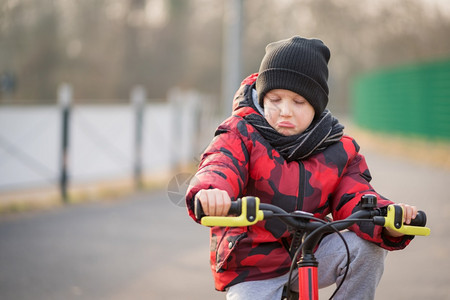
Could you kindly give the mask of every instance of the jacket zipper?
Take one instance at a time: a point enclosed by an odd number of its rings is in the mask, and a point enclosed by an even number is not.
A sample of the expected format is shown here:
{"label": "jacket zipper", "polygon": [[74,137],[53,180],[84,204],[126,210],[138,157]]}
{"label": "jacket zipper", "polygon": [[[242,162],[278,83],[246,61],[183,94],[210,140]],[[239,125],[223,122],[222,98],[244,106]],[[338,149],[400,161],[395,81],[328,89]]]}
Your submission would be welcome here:
{"label": "jacket zipper", "polygon": [[303,206],[304,197],[306,182],[305,183],[306,177],[305,168],[303,163],[300,161],[298,161],[299,167],[299,181],[298,194],[298,198],[296,210],[302,210]]}
{"label": "jacket zipper", "polygon": [[[302,210],[303,206],[306,182],[306,174],[304,164],[300,161],[298,161],[299,167],[299,174],[298,199],[296,205],[296,210]],[[291,243],[288,248],[285,246],[292,260],[296,251],[300,246],[302,242],[303,232],[299,232],[297,231],[293,234]]]}

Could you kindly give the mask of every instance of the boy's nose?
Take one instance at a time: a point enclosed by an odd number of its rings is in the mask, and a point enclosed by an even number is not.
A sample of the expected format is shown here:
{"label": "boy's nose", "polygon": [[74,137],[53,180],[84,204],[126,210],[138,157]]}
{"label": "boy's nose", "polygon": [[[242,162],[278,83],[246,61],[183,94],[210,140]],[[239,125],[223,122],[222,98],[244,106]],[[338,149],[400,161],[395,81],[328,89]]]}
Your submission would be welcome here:
{"label": "boy's nose", "polygon": [[285,116],[290,116],[291,114],[291,108],[288,102],[286,101],[284,101],[280,106],[280,115]]}

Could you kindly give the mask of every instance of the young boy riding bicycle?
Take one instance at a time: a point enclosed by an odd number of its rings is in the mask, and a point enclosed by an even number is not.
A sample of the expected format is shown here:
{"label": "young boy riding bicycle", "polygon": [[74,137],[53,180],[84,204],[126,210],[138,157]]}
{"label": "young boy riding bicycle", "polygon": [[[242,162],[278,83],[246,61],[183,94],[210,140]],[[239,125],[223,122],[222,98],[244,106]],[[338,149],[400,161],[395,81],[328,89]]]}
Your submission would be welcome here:
{"label": "young boy riding bicycle", "polygon": [[[234,99],[232,115],[219,126],[211,143],[203,154],[198,170],[187,192],[186,198],[189,214],[198,222],[194,214],[194,200],[199,199],[205,215],[218,216],[227,215],[231,202],[246,195],[257,196],[262,202],[276,205],[287,211],[301,210],[312,213],[317,217],[325,218],[330,212],[334,219],[343,219],[350,215],[359,203],[362,195],[370,193],[378,197],[378,206],[382,207],[393,203],[375,192],[370,184],[371,176],[364,158],[359,152],[359,147],[355,140],[343,134],[343,127],[326,108],[328,101],[328,63],[331,53],[321,40],[296,37],[268,44],[258,73],[250,76],[244,80]],[[227,299],[280,299],[291,262],[289,251],[292,234],[283,223],[274,218],[245,228],[211,227],[211,266],[217,290],[227,291]],[[344,234],[352,254],[349,273],[335,299],[374,299],[376,287],[383,273],[386,250],[402,249],[408,245],[412,238],[375,225],[361,224],[353,226]],[[319,287],[325,287],[341,281],[344,271],[346,252],[340,239],[336,234],[330,234],[322,240],[316,252],[316,257],[319,262]],[[417,207],[402,204],[405,212],[405,224],[409,223],[417,214]]]}

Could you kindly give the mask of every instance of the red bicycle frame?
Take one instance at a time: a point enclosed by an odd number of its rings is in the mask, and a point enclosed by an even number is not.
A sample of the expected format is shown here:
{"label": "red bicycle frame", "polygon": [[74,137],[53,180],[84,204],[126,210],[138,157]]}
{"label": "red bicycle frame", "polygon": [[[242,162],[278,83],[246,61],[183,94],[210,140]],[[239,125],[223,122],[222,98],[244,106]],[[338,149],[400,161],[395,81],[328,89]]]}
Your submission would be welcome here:
{"label": "red bicycle frame", "polygon": [[318,287],[318,263],[312,253],[303,256],[302,257],[298,264],[299,291],[299,300],[319,300]]}

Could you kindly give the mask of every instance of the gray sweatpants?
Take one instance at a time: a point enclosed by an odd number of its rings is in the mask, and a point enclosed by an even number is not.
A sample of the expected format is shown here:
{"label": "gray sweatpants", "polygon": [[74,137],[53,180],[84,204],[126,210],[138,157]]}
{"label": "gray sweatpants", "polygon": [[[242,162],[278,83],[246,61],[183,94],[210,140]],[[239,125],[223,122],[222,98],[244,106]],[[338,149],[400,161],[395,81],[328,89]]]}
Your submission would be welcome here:
{"label": "gray sweatpants", "polygon": [[[361,300],[368,299],[374,299],[375,295],[375,291],[383,273],[384,267],[384,262],[387,251],[371,243],[360,238],[352,231],[342,232],[347,242],[350,250],[350,267],[346,279],[334,299],[344,299],[348,300],[355,299]],[[331,285],[340,283],[344,274],[347,258],[345,247],[340,237],[335,233],[327,236],[322,240],[318,249],[315,254],[316,258],[319,263],[318,275],[319,279],[319,288],[323,288]],[[276,300],[280,300],[284,284],[288,281],[288,274],[286,274],[272,279],[257,281],[244,282],[230,287],[227,292],[227,300]],[[297,283],[293,283],[293,288],[297,288]]]}

